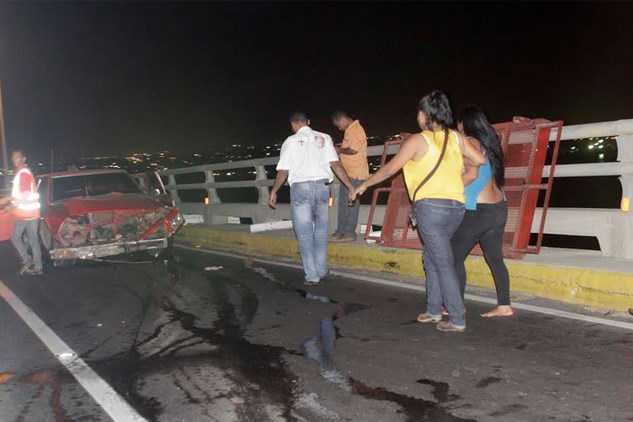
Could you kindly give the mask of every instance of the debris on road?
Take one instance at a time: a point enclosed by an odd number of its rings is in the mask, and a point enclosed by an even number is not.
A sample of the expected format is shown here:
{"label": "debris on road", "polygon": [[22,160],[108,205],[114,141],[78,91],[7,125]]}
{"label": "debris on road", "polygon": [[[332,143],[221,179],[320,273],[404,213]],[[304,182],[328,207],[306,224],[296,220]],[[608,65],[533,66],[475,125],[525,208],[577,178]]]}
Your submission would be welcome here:
{"label": "debris on road", "polygon": [[251,269],[257,273],[264,278],[268,280],[276,283],[280,283],[280,281],[276,279],[276,277],[265,269],[260,267],[255,267]]}
{"label": "debris on road", "polygon": [[76,358],[77,355],[75,353],[71,352],[64,352],[56,356],[58,359],[63,362],[65,361],[69,361],[75,358]]}
{"label": "debris on road", "polygon": [[230,400],[232,403],[237,405],[239,404],[243,404],[245,403],[245,399],[235,396],[237,397],[232,397]]}
{"label": "debris on road", "polygon": [[103,325],[102,323],[99,323],[95,326],[100,327],[104,326]]}
{"label": "debris on road", "polygon": [[204,271],[207,272],[223,270],[223,266],[208,266],[210,267],[205,267]]}

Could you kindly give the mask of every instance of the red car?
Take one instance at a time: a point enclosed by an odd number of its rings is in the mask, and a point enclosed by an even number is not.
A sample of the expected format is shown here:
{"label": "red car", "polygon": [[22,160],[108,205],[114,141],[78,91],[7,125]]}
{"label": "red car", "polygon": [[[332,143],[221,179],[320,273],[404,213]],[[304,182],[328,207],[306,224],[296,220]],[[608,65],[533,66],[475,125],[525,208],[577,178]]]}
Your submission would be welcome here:
{"label": "red car", "polygon": [[[40,227],[40,235],[43,247],[49,251],[51,259],[57,264],[70,260],[99,258],[140,251],[149,251],[157,255],[170,247],[174,235],[184,224],[184,218],[165,193],[162,183],[155,173],[142,176],[149,183],[137,183],[141,180],[137,174],[135,179],[123,170],[86,170],[50,174],[38,176],[38,183],[42,206],[42,223]],[[10,238],[12,227],[12,216],[0,212],[0,241]]]}

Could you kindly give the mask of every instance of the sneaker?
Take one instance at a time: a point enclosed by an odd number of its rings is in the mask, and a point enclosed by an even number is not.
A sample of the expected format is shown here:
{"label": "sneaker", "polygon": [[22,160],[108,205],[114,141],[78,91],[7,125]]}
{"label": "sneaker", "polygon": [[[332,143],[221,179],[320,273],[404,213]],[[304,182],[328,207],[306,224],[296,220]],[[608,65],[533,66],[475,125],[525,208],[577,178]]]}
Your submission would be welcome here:
{"label": "sneaker", "polygon": [[417,321],[423,323],[436,323],[441,321],[442,319],[441,315],[433,315],[426,313],[422,313],[417,317]]}
{"label": "sneaker", "polygon": [[337,238],[331,238],[331,242],[341,243],[346,242],[354,242],[356,239],[353,238],[348,236],[341,236]]}
{"label": "sneaker", "polygon": [[315,286],[319,285],[319,280],[313,281],[305,280],[303,284],[306,285],[311,286]]}
{"label": "sneaker", "polygon": [[341,240],[342,235],[337,233],[335,233],[330,237],[330,241],[334,242],[339,241],[340,238]]}
{"label": "sneaker", "polygon": [[22,276],[28,273],[32,268],[32,264],[30,263],[24,263],[21,268],[19,272],[19,275]]}
{"label": "sneaker", "polygon": [[454,325],[449,321],[442,321],[437,324],[437,328],[439,331],[448,332],[464,332],[465,330],[465,326],[463,327],[459,327]]}
{"label": "sneaker", "polygon": [[32,276],[38,276],[43,275],[43,269],[41,268],[31,268],[25,272],[24,273],[23,275]]}

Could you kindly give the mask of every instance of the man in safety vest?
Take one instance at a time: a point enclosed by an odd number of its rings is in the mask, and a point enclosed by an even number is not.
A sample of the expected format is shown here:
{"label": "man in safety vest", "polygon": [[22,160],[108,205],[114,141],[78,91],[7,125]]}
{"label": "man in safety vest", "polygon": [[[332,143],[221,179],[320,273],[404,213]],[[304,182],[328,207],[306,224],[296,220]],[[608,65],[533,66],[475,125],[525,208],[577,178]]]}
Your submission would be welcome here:
{"label": "man in safety vest", "polygon": [[12,154],[12,162],[16,170],[12,190],[11,196],[0,199],[0,205],[4,206],[11,203],[15,220],[13,232],[11,240],[22,260],[23,265],[20,271],[20,275],[42,275],[43,269],[39,236],[40,202],[35,179],[32,172],[26,165],[26,156],[22,150],[14,150]]}

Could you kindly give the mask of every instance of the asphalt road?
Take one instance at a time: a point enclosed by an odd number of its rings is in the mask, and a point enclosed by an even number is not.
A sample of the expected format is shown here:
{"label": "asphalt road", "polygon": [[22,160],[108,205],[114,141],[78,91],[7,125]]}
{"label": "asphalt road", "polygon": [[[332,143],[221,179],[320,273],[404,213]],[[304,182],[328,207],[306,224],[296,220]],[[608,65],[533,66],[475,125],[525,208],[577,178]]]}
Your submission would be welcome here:
{"label": "asphalt road", "polygon": [[[16,256],[6,242],[0,245],[0,279],[133,408],[148,421],[433,421],[633,421],[633,331],[523,311],[506,320],[486,320],[476,316],[488,306],[468,302],[468,329],[464,334],[438,332],[434,326],[415,323],[415,316],[424,309],[422,293],[330,275],[319,287],[304,288],[300,271],[257,261],[179,250],[177,260],[169,265],[133,263],[90,263],[68,268],[51,268],[40,278],[18,278]],[[0,299],[0,422],[111,421],[109,416],[4,301]]]}

